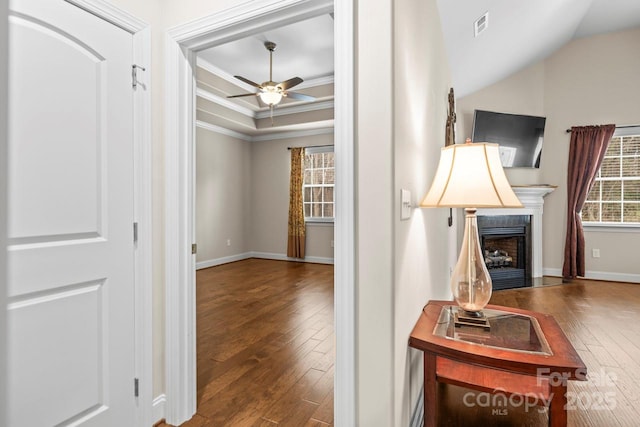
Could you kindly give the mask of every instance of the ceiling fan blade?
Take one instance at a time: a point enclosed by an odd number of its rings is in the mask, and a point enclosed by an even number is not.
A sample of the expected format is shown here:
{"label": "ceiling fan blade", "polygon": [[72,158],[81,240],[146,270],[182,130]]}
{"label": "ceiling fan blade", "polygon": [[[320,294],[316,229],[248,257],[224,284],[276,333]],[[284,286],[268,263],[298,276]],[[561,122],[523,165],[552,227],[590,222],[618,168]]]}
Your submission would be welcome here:
{"label": "ceiling fan blade", "polygon": [[243,94],[237,95],[227,96],[227,98],[234,98],[250,96],[256,96],[259,94],[257,93],[246,93],[248,94]]}
{"label": "ceiling fan blade", "polygon": [[317,98],[311,96],[295,92],[286,92],[286,96],[293,99],[305,101],[313,101]]}
{"label": "ceiling fan blade", "polygon": [[287,89],[292,88],[303,82],[303,79],[299,77],[296,77],[289,79],[278,84],[277,86],[281,87],[282,89],[286,91]]}
{"label": "ceiling fan blade", "polygon": [[241,76],[236,76],[238,75],[234,76],[234,77],[252,86],[259,88],[262,86],[252,81]]}

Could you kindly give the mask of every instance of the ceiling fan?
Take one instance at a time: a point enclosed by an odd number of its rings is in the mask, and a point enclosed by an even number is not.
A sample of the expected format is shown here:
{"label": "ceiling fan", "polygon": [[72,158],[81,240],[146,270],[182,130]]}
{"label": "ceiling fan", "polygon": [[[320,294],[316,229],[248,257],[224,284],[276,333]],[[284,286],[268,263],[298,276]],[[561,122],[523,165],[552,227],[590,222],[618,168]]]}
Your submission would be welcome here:
{"label": "ceiling fan", "polygon": [[258,93],[252,93],[228,96],[227,98],[233,98],[249,96],[257,96],[261,101],[272,109],[281,102],[283,97],[288,97],[294,99],[306,101],[313,101],[316,99],[311,96],[289,91],[289,89],[303,82],[303,79],[299,77],[294,77],[279,83],[274,82],[272,76],[272,56],[277,44],[273,42],[267,41],[263,44],[269,52],[270,59],[269,74],[269,80],[260,84],[254,82],[241,76],[233,76],[246,83],[259,89]]}

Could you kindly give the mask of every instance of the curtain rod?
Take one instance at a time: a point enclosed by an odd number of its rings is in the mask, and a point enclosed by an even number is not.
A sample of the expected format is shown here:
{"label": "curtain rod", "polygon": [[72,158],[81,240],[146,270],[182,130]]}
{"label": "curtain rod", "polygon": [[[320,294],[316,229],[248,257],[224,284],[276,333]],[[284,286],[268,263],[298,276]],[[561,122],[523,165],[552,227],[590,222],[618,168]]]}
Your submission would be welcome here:
{"label": "curtain rod", "polygon": [[310,148],[327,147],[331,147],[335,145],[333,144],[328,144],[324,145],[316,145],[300,147],[287,147],[287,150],[291,150],[293,148]]}
{"label": "curtain rod", "polygon": [[[622,126],[616,126],[616,129],[628,128],[639,127],[640,125],[626,125]],[[571,131],[571,129],[566,129],[566,133],[570,133]]]}

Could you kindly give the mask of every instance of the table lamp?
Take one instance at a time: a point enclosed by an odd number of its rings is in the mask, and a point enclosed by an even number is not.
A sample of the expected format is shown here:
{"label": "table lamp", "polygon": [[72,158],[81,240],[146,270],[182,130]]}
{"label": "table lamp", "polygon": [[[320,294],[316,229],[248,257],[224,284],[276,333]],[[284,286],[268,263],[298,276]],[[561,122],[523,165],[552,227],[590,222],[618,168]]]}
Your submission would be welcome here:
{"label": "table lamp", "polygon": [[488,328],[488,322],[482,311],[489,301],[492,293],[492,281],[485,264],[485,259],[480,246],[476,215],[477,208],[515,208],[523,206],[513,191],[502,168],[498,144],[488,143],[472,143],[468,138],[465,144],[455,144],[442,148],[437,171],[430,189],[420,205],[422,207],[452,207],[465,209],[465,227],[461,250],[457,263],[451,277],[451,288],[454,298],[462,310],[456,312],[456,325],[477,325]]}

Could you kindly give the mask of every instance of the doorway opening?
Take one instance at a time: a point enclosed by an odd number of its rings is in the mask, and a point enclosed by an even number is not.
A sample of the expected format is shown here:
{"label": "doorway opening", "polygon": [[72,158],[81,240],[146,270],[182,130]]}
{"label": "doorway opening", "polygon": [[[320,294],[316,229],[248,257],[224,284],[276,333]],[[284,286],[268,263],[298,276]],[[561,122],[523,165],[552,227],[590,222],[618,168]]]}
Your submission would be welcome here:
{"label": "doorway opening", "polygon": [[355,421],[355,356],[354,345],[355,325],[354,258],[353,97],[353,2],[340,2],[335,9],[332,1],[320,1],[310,2],[302,0],[287,2],[275,1],[246,4],[170,30],[167,53],[168,77],[166,163],[167,181],[166,204],[166,356],[167,366],[166,393],[166,422],[177,424],[189,419],[196,411],[195,257],[191,253],[191,247],[195,240],[194,195],[195,121],[195,91],[194,82],[197,52],[235,40],[309,18],[333,12],[335,16],[335,126],[336,174],[340,177],[335,196],[339,209],[336,213],[335,232],[335,303],[336,351],[334,408],[336,424],[353,425]]}
{"label": "doorway opening", "polygon": [[[333,17],[327,13],[199,51],[196,63],[195,235],[197,244],[196,265],[197,417],[206,423],[225,425],[260,422],[287,422],[303,425],[310,421],[333,424],[333,367],[335,358],[333,300],[333,192],[334,188],[333,117]],[[289,205],[290,146],[307,147],[304,165],[306,236],[306,254],[303,260],[287,258],[287,220]],[[286,83],[286,95],[272,109],[260,100],[261,86],[271,80]],[[274,45],[272,62],[265,47]]]}

